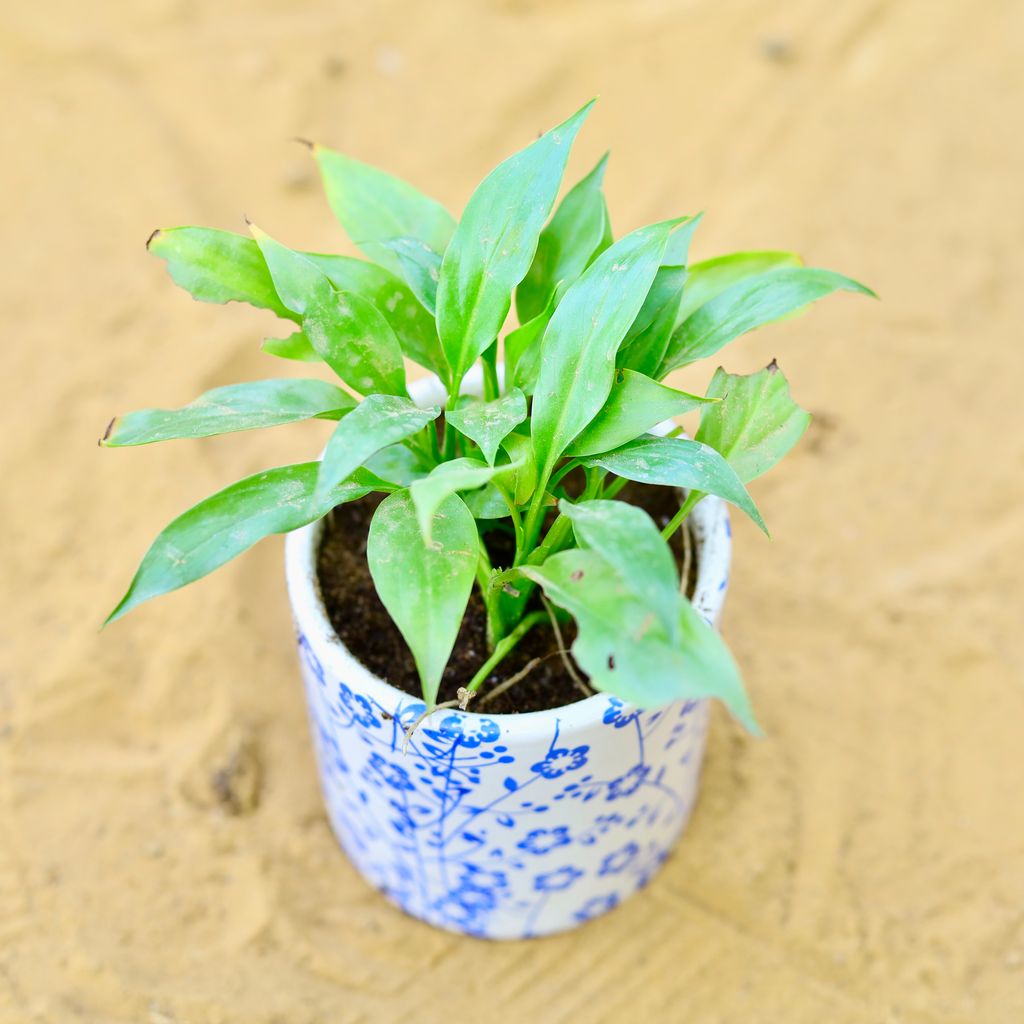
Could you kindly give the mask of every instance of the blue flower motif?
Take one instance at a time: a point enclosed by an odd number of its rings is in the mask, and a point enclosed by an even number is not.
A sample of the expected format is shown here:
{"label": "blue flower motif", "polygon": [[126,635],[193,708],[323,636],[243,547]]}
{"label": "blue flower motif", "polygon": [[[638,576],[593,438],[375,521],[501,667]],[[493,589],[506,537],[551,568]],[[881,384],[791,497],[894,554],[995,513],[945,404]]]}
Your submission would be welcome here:
{"label": "blue flower motif", "polygon": [[492,891],[476,886],[463,884],[449,893],[438,905],[438,909],[451,920],[465,927],[472,925],[479,916],[493,910],[498,900]]}
{"label": "blue flower motif", "polygon": [[532,765],[532,770],[549,779],[554,779],[570,771],[577,770],[587,764],[588,745],[582,745],[572,749],[564,748],[553,748],[542,761]]}
{"label": "blue flower motif", "polygon": [[615,893],[591,898],[573,915],[580,922],[585,922],[610,910],[618,905],[619,900]]}
{"label": "blue flower motif", "polygon": [[564,826],[559,826],[552,829],[542,828],[531,830],[524,839],[517,844],[518,848],[530,853],[538,855],[546,854],[559,847],[567,845],[571,842],[568,832],[568,828]]}
{"label": "blue flower motif", "polygon": [[598,871],[598,875],[618,874],[626,868],[639,852],[639,846],[635,843],[631,842],[619,850],[607,855],[604,859]]}
{"label": "blue flower motif", "polygon": [[445,738],[458,741],[462,746],[474,748],[484,743],[494,743],[500,735],[500,728],[493,720],[476,715],[460,714],[453,714],[447,716],[442,720],[438,729],[439,735]]}
{"label": "blue flower motif", "polygon": [[395,721],[403,730],[408,728],[419,719],[423,712],[426,711],[426,704],[419,702],[412,702],[410,703],[403,703],[395,712]]}
{"label": "blue flower motif", "polygon": [[380,728],[381,724],[368,698],[360,694],[355,694],[343,681],[339,686],[339,699],[341,707],[356,722],[366,728]]}
{"label": "blue flower motif", "polygon": [[537,891],[548,892],[565,890],[584,874],[581,870],[573,866],[566,865],[553,871],[536,876],[534,880],[534,887]]}
{"label": "blue flower motif", "polygon": [[643,764],[637,764],[623,775],[611,781],[608,786],[606,798],[609,802],[619,798],[631,796],[643,783],[650,770],[648,766]]}
{"label": "blue flower motif", "polygon": [[415,787],[410,780],[408,772],[402,767],[390,763],[377,752],[373,752],[365,769],[365,775],[369,781],[385,784],[396,790],[403,791],[413,791]]}
{"label": "blue flower motif", "polygon": [[464,863],[460,865],[462,872],[461,882],[463,886],[482,889],[500,889],[506,887],[508,883],[505,872],[481,868],[469,863]]}
{"label": "blue flower motif", "polygon": [[604,724],[611,725],[618,729],[629,725],[638,719],[640,713],[635,709],[628,712],[624,711],[624,702],[618,698],[612,697],[603,717]]}

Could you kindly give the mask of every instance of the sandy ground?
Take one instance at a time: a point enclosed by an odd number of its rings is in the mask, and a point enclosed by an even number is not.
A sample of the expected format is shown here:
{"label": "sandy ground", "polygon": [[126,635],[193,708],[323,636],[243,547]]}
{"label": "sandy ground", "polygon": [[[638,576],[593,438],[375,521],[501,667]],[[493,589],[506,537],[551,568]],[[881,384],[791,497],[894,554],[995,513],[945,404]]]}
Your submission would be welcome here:
{"label": "sandy ground", "polygon": [[[310,1024],[314,1022],[653,1021],[754,1024],[1016,1024],[1024,1019],[1024,728],[1021,277],[1024,273],[1024,5],[1008,0],[791,1],[782,6],[740,0],[357,3],[56,0],[5,6],[0,44],[3,277],[3,670],[0,679],[0,1022]],[[732,347],[728,366],[750,371],[777,354],[817,425],[784,467],[755,487],[775,543],[740,524],[727,623],[769,738],[752,742],[717,713],[701,803],[683,845],[654,885],[627,906],[576,934],[530,944],[486,945],[437,932],[403,917],[367,888],[335,847],[320,805],[285,601],[279,542],[269,542],[207,582],[148,607],[101,635],[97,629],[156,530],[193,501],[256,469],[303,459],[322,442],[326,424],[143,450],[100,452],[94,441],[112,414],[145,405],[179,405],[210,386],[282,371],[257,345],[276,324],[256,311],[198,305],[174,288],[142,244],[152,228],[190,222],[238,229],[246,212],[276,235],[308,248],[343,247],[295,135],[313,137],[402,173],[458,210],[475,181],[500,158],[599,92],[571,170],[579,174],[611,144],[608,186],[616,230],[705,208],[697,255],[748,247],[786,246],[874,285],[883,303],[844,297]]]}

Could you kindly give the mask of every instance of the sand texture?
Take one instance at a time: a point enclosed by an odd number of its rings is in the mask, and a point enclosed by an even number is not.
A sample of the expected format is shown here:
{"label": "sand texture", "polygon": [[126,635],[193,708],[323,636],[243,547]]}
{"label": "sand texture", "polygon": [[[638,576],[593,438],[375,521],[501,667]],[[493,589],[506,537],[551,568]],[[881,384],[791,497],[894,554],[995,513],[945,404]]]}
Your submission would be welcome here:
{"label": "sand texture", "polygon": [[[794,0],[778,5],[745,0],[438,0],[428,4],[229,0],[54,0],[5,4],[0,20],[3,375],[3,657],[0,678],[0,1022],[56,1024],[458,1024],[470,1022],[755,1024],[1018,1024],[1024,1020],[1024,436],[1021,280],[1024,276],[1024,5],[1016,0]],[[111,415],[143,406],[179,406],[216,384],[304,371],[261,354],[258,341],[281,327],[267,313],[191,302],[142,246],[152,228],[192,222],[244,231],[243,214],[297,247],[351,251],[324,203],[307,153],[289,138],[312,137],[405,175],[455,210],[495,162],[595,94],[602,95],[570,165],[575,178],[612,146],[607,185],[616,234],[671,215],[708,211],[694,247],[698,258],[740,248],[786,247],[873,285],[883,302],[841,295],[800,319],[750,335],[724,353],[728,368],[747,373],[777,356],[816,424],[788,462],[753,487],[775,540],[740,522],[725,630],[743,665],[767,739],[752,741],[716,710],[702,798],[684,843],[653,885],[629,904],[577,933],[534,943],[487,945],[438,932],[404,917],[365,886],[336,847],[320,803],[285,598],[280,540],[269,541],[202,584],[147,606],[103,634],[97,630],[156,531],[194,501],[257,469],[307,459],[331,429],[323,423],[118,452],[95,447]],[[700,389],[714,366],[678,378]]]}

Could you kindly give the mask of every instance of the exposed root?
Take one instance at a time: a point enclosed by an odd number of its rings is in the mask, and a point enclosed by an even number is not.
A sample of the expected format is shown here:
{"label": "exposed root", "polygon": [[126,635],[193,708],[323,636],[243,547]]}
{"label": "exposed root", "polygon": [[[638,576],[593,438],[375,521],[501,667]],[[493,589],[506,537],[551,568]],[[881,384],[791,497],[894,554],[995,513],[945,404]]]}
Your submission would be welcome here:
{"label": "exposed root", "polygon": [[563,636],[553,608],[549,600],[541,593],[540,598],[550,619],[559,653],[566,671],[579,690],[587,697],[591,696],[592,692],[579,675],[565,646]]}
{"label": "exposed root", "polygon": [[457,708],[462,711],[466,711],[469,703],[477,694],[461,686],[457,692],[457,698],[437,704],[427,708],[404,730],[405,734],[402,750],[403,755],[407,754],[408,747],[414,733],[425,720],[436,711],[451,708]]}

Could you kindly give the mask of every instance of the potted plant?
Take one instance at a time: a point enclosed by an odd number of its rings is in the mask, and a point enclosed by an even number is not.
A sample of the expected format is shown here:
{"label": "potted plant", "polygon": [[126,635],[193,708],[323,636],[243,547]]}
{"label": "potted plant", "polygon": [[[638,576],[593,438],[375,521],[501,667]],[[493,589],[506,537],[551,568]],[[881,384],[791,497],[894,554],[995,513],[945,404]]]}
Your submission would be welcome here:
{"label": "potted plant", "polygon": [[[555,205],[571,146],[590,104],[497,167],[475,191],[457,223],[441,205],[390,175],[319,146],[312,146],[333,212],[368,260],[293,251],[250,223],[248,236],[190,226],[155,232],[148,244],[178,283],[204,302],[249,302],[297,325],[295,332],[262,345],[273,356],[325,365],[338,379],[286,377],[218,387],[181,409],[140,411],[112,420],[100,443],[112,448],[318,419],[336,422],[320,460],[269,469],[227,487],[175,519],[155,540],[110,622],[148,599],[201,578],[267,535],[287,532],[286,569],[325,800],[339,839],[363,875],[407,911],[441,927],[487,937],[523,937],[565,929],[607,911],[645,883],[669,853],[694,803],[710,698],[719,698],[749,731],[758,729],[734,662],[715,628],[729,575],[729,502],[765,526],[745,486],[788,452],[808,424],[776,363],[747,377],[717,370],[704,397],[685,393],[662,382],[671,371],[713,355],[733,338],[837,290],[869,291],[845,276],[807,267],[788,252],[745,252],[690,264],[687,249],[700,217],[677,217],[613,238],[602,190],[605,158]],[[692,440],[669,421],[697,409],[701,422]],[[409,387],[406,359],[433,374]],[[519,326],[498,341],[514,299]]]}

